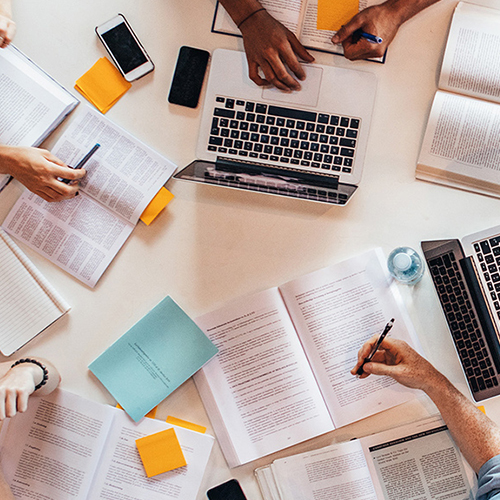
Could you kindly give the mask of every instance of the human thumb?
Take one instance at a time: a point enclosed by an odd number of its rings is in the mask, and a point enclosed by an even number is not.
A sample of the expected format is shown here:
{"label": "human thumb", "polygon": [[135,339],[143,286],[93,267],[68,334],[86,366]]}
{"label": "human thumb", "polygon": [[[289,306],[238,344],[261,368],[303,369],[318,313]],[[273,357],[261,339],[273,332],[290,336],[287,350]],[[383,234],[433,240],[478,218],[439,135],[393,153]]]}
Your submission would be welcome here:
{"label": "human thumb", "polygon": [[363,369],[365,373],[383,376],[387,376],[394,377],[398,370],[398,366],[387,365],[382,363],[370,362],[364,365]]}
{"label": "human thumb", "polygon": [[342,43],[354,33],[358,29],[362,26],[361,22],[357,19],[357,15],[347,23],[348,24],[343,25],[331,39],[332,43],[337,44]]}

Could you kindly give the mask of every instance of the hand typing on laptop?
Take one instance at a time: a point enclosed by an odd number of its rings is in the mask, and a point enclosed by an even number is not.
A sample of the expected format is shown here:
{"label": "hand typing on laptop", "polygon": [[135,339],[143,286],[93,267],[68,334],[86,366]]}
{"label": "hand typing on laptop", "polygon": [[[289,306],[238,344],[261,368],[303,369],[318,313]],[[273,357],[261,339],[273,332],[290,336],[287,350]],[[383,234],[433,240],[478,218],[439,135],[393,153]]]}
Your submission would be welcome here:
{"label": "hand typing on laptop", "polygon": [[[31,191],[48,202],[59,201],[74,197],[78,191],[78,181],[86,175],[85,169],[75,170],[68,166],[48,151],[37,148],[0,146],[0,173],[11,175]],[[61,182],[59,178],[71,180],[69,184]]]}
{"label": "hand typing on laptop", "polygon": [[[284,91],[297,90],[301,88],[299,81],[305,79],[305,74],[299,63],[299,59],[308,62],[313,62],[314,58],[304,47],[292,32],[272,17],[257,0],[219,0],[242,32],[250,79],[258,85],[273,85]],[[346,58],[352,60],[381,57],[394,37],[400,25],[428,6],[439,0],[387,0],[385,3],[365,9],[351,19],[332,39],[332,43],[342,43]],[[374,44],[357,36],[358,29],[382,38],[383,42],[379,44]],[[287,71],[285,65],[289,68],[296,78]],[[263,79],[259,74],[259,68],[264,75]]]}
{"label": "hand typing on laptop", "polygon": [[14,36],[16,30],[16,26],[12,19],[11,0],[0,0],[0,48],[6,48],[12,40]]}

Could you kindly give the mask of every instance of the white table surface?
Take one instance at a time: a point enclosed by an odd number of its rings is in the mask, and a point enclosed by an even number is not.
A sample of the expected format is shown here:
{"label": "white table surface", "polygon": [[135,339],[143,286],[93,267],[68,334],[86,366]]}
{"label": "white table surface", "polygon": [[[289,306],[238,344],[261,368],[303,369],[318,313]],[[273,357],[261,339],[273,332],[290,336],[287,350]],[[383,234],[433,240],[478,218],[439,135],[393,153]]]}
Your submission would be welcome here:
{"label": "white table surface", "polygon": [[[22,247],[35,264],[72,306],[71,312],[22,349],[18,355],[41,355],[56,363],[63,377],[62,388],[103,403],[115,404],[112,398],[87,369],[89,363],[168,294],[193,318],[223,305],[232,299],[271,287],[379,245],[388,254],[395,246],[408,245],[420,251],[420,240],[459,237],[500,223],[500,200],[414,180],[415,166],[437,80],[455,0],[442,0],[405,24],[390,47],[385,65],[367,62],[352,63],[339,56],[313,52],[318,62],[373,72],[378,76],[378,88],[361,186],[347,206],[339,207],[170,180],[168,187],[176,197],[149,228],[140,222],[93,291],[30,249]],[[241,39],[210,33],[215,0],[86,0],[16,0],[13,13],[19,29],[14,43],[68,89],[106,52],[94,33],[94,27],[121,12],[128,18],[155,63],[155,72],[134,83],[128,92],[106,115],[181,167],[193,160],[201,108],[193,110],[169,104],[166,99],[180,45],[188,45],[213,51],[216,47],[242,49]],[[257,466],[264,465],[281,456],[372,433],[428,415],[434,407],[426,400],[394,409],[230,471],[216,442],[197,500],[205,498],[205,490],[234,476],[240,481],[249,500],[262,498],[252,472]],[[427,357],[463,391],[469,393],[429,274],[414,288],[399,285]],[[207,426],[213,435],[211,424],[191,379],[160,404],[157,418],[172,415]],[[0,196],[0,221],[4,218],[20,193],[22,187],[14,181]],[[500,397],[485,402],[486,413],[500,424]],[[486,6],[499,7],[499,0],[474,0]]]}

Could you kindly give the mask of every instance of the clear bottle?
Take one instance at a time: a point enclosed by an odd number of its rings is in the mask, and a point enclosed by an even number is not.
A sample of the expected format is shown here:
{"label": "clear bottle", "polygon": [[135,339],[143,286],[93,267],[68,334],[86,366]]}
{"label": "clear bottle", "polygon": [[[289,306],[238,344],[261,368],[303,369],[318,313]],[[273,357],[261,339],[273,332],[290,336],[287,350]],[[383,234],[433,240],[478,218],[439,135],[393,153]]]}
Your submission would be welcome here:
{"label": "clear bottle", "polygon": [[420,281],[423,275],[425,267],[422,259],[416,251],[409,247],[398,247],[391,252],[388,258],[387,264],[390,273],[394,278],[402,283],[410,285],[414,285]]}

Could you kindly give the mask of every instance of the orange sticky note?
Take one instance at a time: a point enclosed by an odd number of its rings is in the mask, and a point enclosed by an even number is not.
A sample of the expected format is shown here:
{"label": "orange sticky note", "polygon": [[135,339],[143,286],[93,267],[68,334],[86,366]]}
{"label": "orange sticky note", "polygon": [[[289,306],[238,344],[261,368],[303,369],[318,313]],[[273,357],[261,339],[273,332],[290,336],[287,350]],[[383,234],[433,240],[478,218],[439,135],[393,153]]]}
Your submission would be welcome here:
{"label": "orange sticky note", "polygon": [[101,112],[105,113],[131,88],[131,83],[126,81],[117,69],[107,58],[103,57],[96,62],[85,74],[76,81],[75,85],[75,89],[79,92]]}
{"label": "orange sticky note", "polygon": [[149,204],[144,211],[140,217],[140,220],[144,222],[146,225],[150,225],[151,223],[159,214],[174,197],[174,195],[169,191],[166,188],[162,187]]}
{"label": "orange sticky note", "polygon": [[485,407],[483,406],[478,406],[477,408],[486,415]]}
{"label": "orange sticky note", "polygon": [[[154,419],[156,415],[157,409],[158,407],[156,406],[148,413],[144,416],[146,417]],[[123,410],[123,409],[120,404],[116,404],[116,408]]]}
{"label": "orange sticky note", "polygon": [[317,21],[317,30],[339,31],[340,27],[350,21],[359,11],[359,0],[318,0]]}
{"label": "orange sticky note", "polygon": [[136,440],[136,444],[148,478],[187,465],[185,458],[176,435],[174,429],[168,429]]}
{"label": "orange sticky note", "polygon": [[199,425],[183,420],[176,418],[177,417],[168,416],[166,420],[166,422],[177,426],[186,428],[193,431],[201,433],[205,433],[206,431],[206,427]]}

